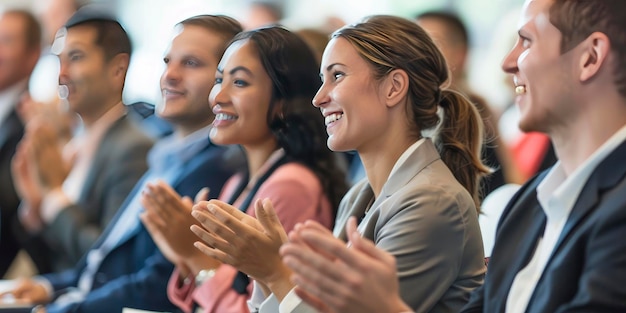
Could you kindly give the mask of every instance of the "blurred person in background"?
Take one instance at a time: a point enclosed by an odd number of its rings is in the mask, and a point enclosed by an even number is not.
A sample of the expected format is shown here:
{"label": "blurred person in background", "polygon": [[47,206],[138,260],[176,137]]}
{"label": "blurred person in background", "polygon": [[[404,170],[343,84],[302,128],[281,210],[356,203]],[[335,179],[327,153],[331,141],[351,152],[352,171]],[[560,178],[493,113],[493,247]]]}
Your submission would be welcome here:
{"label": "blurred person in background", "polygon": [[485,124],[486,137],[483,158],[488,166],[492,167],[494,171],[483,180],[482,191],[483,197],[488,195],[493,190],[507,183],[519,184],[523,182],[516,165],[509,151],[502,141],[498,133],[496,119],[485,99],[472,91],[467,80],[467,62],[469,57],[470,47],[469,33],[463,21],[455,14],[444,11],[427,11],[416,16],[417,23],[425,29],[434,40],[446,59],[451,73],[451,88],[465,94],[476,106],[482,117]]}
{"label": "blurred person in background", "polygon": [[127,118],[126,108],[122,102],[122,92],[131,52],[130,40],[121,26],[115,19],[99,13],[100,7],[84,7],[81,14],[76,13],[65,25],[63,36],[57,39],[62,47],[59,55],[60,65],[59,84],[64,86],[69,109],[81,118],[80,129],[68,143],[61,140],[55,124],[43,116],[30,121],[13,161],[14,182],[22,199],[20,210],[19,238],[24,249],[29,253],[40,273],[62,270],[72,266],[89,250],[116,212],[132,188],[147,168],[146,155],[152,144],[152,140]]}
{"label": "blurred person in background", "polygon": [[27,89],[28,79],[39,58],[41,50],[41,35],[40,24],[32,14],[26,11],[16,10],[8,10],[0,13],[0,217],[0,277],[4,276],[20,248],[12,230],[12,225],[17,222],[17,211],[20,200],[15,190],[11,170],[11,162],[17,146],[23,135],[24,125],[17,112],[17,107],[22,95]]}
{"label": "blurred person in background", "polygon": [[[242,29],[234,19],[223,16],[201,15],[189,18],[176,25],[174,37],[162,60],[166,66],[161,78],[162,101],[157,110],[159,116],[174,125],[175,133],[158,141],[148,155],[150,168],[135,186],[120,208],[118,213],[97,242],[81,260],[69,270],[59,273],[44,275],[22,281],[12,293],[16,298],[32,303],[46,303],[48,312],[119,312],[125,307],[162,311],[170,311],[175,308],[167,299],[166,286],[174,266],[162,254],[169,255],[167,250],[160,251],[138,218],[145,207],[140,203],[143,196],[148,194],[155,195],[154,186],[171,185],[174,192],[183,196],[176,199],[185,202],[198,193],[206,197],[205,186],[213,193],[219,193],[225,181],[237,171],[245,168],[245,161],[239,150],[213,144],[208,138],[214,116],[208,103],[208,96],[214,81],[215,69],[228,41]],[[181,223],[176,219],[186,212],[173,212],[164,227],[175,233],[176,239],[194,236],[188,228],[180,230]]]}

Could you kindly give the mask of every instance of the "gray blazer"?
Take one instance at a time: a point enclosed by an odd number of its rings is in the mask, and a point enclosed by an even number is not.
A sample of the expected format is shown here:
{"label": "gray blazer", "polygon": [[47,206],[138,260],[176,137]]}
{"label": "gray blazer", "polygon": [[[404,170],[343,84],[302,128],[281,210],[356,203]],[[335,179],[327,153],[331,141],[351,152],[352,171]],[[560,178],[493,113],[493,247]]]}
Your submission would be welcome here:
{"label": "gray blazer", "polygon": [[[336,236],[345,240],[345,224],[350,216],[363,218],[358,227],[363,236],[374,241],[376,245],[396,257],[402,299],[417,312],[458,312],[468,302],[471,291],[482,284],[485,272],[483,247],[476,210],[472,197],[458,182],[440,157],[431,139],[426,139],[390,177],[383,187],[380,196],[376,199],[367,181],[363,180],[352,188],[341,202],[334,232]],[[363,215],[371,202],[369,213]]]}
{"label": "gray blazer", "polygon": [[51,224],[47,225],[42,234],[51,249],[52,270],[58,271],[75,265],[80,259],[92,246],[113,217],[137,182],[148,169],[146,155],[154,142],[125,116],[113,124],[104,136],[95,156],[77,203],[64,209]]}

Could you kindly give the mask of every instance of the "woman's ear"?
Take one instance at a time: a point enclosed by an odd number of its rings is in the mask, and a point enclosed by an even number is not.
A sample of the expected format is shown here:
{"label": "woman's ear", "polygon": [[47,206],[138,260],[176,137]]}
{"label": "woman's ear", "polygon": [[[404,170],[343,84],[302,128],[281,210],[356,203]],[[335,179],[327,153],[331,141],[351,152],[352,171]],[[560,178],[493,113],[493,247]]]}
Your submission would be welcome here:
{"label": "woman's ear", "polygon": [[386,102],[387,107],[392,107],[398,104],[403,102],[408,92],[409,78],[407,74],[404,70],[400,69],[395,69],[389,73],[385,79],[384,86],[384,98]]}

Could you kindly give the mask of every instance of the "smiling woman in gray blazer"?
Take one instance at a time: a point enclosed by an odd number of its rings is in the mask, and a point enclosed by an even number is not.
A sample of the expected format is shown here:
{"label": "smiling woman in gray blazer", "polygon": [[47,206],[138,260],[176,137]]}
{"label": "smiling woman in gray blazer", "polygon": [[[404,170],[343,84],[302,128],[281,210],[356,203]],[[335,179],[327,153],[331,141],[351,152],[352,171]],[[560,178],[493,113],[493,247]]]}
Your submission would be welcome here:
{"label": "smiling woman in gray blazer", "polygon": [[[340,204],[334,235],[346,241],[344,228],[350,216],[357,219],[359,233],[396,258],[402,298],[417,312],[458,312],[468,300],[471,291],[482,284],[485,271],[482,242],[477,217],[479,179],[488,170],[480,161],[482,138],[482,122],[474,106],[461,94],[445,88],[449,73],[444,57],[424,30],[410,21],[392,16],[373,16],[358,24],[345,27],[334,33],[324,53],[321,68],[322,85],[313,101],[325,118],[329,149],[337,151],[356,150],[363,162],[368,177],[353,187]],[[332,251],[318,254],[300,239],[308,232],[321,233],[326,238],[332,238],[331,233],[312,221],[295,229],[290,235],[290,246],[284,248],[290,257],[281,263],[278,248],[288,239],[277,221],[270,200],[257,204],[257,221],[241,216],[237,209],[215,200],[196,205],[197,217],[205,228],[195,227],[195,231],[207,244],[198,246],[206,253],[236,267],[256,279],[256,290],[250,302],[251,311],[278,312],[278,302],[281,312],[309,312],[315,310],[297,297],[297,293],[320,311],[347,312],[339,305],[315,297],[328,281],[338,278],[326,274],[350,270],[347,264],[333,261]],[[330,260],[328,270],[310,272],[317,281],[290,280],[291,271],[316,258]],[[435,130],[433,139],[425,137],[423,130]],[[311,252],[307,258],[297,258],[299,251]],[[303,286],[308,293],[297,292],[295,284]],[[266,299],[260,289],[273,294]]]}

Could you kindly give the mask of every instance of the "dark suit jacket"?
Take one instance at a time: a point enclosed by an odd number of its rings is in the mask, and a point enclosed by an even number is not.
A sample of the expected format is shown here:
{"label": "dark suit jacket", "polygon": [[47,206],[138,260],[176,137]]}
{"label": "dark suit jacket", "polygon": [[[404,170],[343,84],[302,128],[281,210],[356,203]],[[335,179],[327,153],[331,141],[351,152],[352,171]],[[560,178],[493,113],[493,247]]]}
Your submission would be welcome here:
{"label": "dark suit jacket", "polygon": [[16,242],[12,232],[11,224],[15,221],[16,212],[20,201],[15,191],[11,171],[11,162],[17,146],[23,135],[25,128],[14,109],[4,121],[0,121],[0,214],[1,218],[0,231],[0,277],[2,277],[12,262],[19,248],[19,244]]}
{"label": "dark suit jacket", "polygon": [[[626,312],[626,235],[626,142],[624,142],[598,165],[584,186],[565,225],[562,233],[530,300],[526,312],[552,313],[559,312]],[[484,285],[473,293],[469,303],[462,312],[504,312],[509,291],[516,274],[527,265],[545,228],[546,218],[537,200],[536,188],[545,176],[546,171],[523,186],[504,211],[499,224],[494,247]]]}
{"label": "dark suit jacket", "polygon": [[[84,301],[63,307],[53,304],[48,307],[48,313],[67,312],[109,313],[121,311],[123,307],[128,307],[159,311],[170,311],[176,309],[167,298],[166,288],[168,280],[173,270],[173,265],[165,259],[142,224],[140,222],[137,227],[106,255],[98,271],[95,275],[92,290]],[[203,187],[208,186],[212,193],[218,194],[226,180],[238,170],[245,168],[244,158],[238,149],[234,152],[230,149],[210,144],[186,164],[180,179],[172,185],[179,194],[193,197]],[[75,267],[62,273],[45,275],[43,277],[48,279],[57,293],[62,293],[63,288],[76,287],[81,274],[87,265],[84,256]],[[94,247],[98,247],[106,237],[134,194],[141,192],[138,185],[129,196],[123,207]]]}
{"label": "dark suit jacket", "polygon": [[124,116],[113,124],[103,137],[83,186],[77,203],[66,208],[56,217],[54,221],[45,227],[40,237],[47,243],[49,249],[47,258],[51,263],[51,270],[55,272],[61,271],[74,266],[96,241],[121,206],[133,187],[147,170],[146,155],[154,142],[128,118]]}

